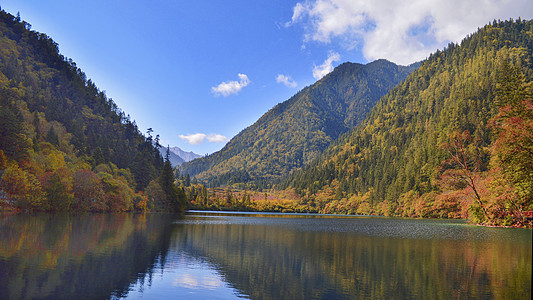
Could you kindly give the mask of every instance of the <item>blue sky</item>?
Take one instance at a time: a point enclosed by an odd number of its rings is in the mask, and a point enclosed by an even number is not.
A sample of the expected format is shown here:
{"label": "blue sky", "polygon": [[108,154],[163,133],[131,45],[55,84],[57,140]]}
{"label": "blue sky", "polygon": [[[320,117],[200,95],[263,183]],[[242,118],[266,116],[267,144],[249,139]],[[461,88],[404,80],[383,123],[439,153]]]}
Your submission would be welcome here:
{"label": "blue sky", "polygon": [[494,19],[533,18],[533,0],[450,0],[446,1],[334,0],[289,1],[285,0],[226,0],[222,1],[116,0],[71,1],[63,0],[0,0],[1,8],[12,14],[20,12],[21,18],[32,25],[32,29],[49,35],[59,44],[60,52],[70,58],[136,122],[143,133],[150,127],[161,136],[162,143],[203,154],[212,153],[222,148],[229,139],[254,122],[268,110],[326,74],[334,67],[345,61],[365,63],[381,58],[405,65],[421,60],[437,49],[441,49],[451,41],[458,42],[467,35]]}

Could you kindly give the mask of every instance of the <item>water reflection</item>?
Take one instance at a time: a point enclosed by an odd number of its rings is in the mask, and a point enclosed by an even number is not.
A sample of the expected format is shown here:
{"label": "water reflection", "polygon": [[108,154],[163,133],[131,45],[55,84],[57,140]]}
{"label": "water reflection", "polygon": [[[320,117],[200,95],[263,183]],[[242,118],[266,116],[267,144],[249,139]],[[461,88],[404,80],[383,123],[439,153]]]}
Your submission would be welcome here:
{"label": "water reflection", "polygon": [[532,238],[530,230],[485,228],[466,225],[459,221],[417,220],[353,217],[324,217],[304,215],[242,214],[227,214],[191,214],[179,218],[162,214],[134,215],[130,214],[73,216],[69,215],[8,216],[0,217],[0,298],[15,299],[33,298],[94,299],[120,298],[165,299],[232,299],[239,298],[262,299],[451,299],[479,298],[488,299],[531,299]]}
{"label": "water reflection", "polygon": [[127,295],[130,284],[146,274],[150,277],[156,264],[163,262],[169,246],[171,218],[167,215],[147,215],[116,214],[112,215],[41,215],[33,216],[27,215],[5,216],[0,219],[0,298],[15,299],[103,299]]}
{"label": "water reflection", "polygon": [[217,266],[228,281],[253,299],[350,299],[354,298],[379,299],[403,299],[407,298],[432,299],[466,298],[529,299],[531,294],[531,231],[488,228],[468,226],[461,222],[446,222],[435,220],[405,220],[378,218],[337,218],[303,217],[281,218],[265,215],[260,218],[249,216],[233,216],[224,215],[191,216],[177,224],[172,248],[178,248],[195,257],[202,258]]}
{"label": "water reflection", "polygon": [[147,288],[138,283],[131,287],[127,298],[132,299],[228,299],[245,298],[249,298],[231,285],[217,267],[204,259],[191,256],[182,251],[177,251],[174,249],[169,251],[165,264],[153,270],[155,275],[151,279],[150,284]]}

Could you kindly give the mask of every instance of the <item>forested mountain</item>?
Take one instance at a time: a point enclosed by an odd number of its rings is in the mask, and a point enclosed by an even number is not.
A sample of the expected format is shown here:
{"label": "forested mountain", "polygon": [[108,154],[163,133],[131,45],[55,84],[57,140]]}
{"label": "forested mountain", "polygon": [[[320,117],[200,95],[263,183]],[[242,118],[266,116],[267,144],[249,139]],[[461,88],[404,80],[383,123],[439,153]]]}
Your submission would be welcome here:
{"label": "forested mountain", "polygon": [[256,184],[288,174],[294,169],[305,165],[320,155],[332,141],[361,122],[377,101],[391,88],[403,80],[418,64],[407,67],[399,66],[385,60],[379,60],[368,64],[345,63],[339,66],[332,72],[311,86],[307,87],[288,100],[277,105],[261,117],[258,121],[235,136],[222,150],[206,157],[197,159],[180,167],[180,173],[190,175],[201,182],[208,182],[214,185],[250,182]]}
{"label": "forested mountain", "polygon": [[[162,189],[174,195],[174,208],[183,207],[184,203],[179,204],[172,186],[164,186],[164,180],[157,181],[165,171],[166,165],[157,148],[159,137],[152,137],[152,130],[148,129],[147,136],[143,135],[134,122],[83,73],[72,60],[60,55],[57,44],[45,34],[31,31],[31,25],[4,11],[0,11],[0,198],[0,205],[8,204],[24,209],[49,210],[133,210],[135,205],[140,208],[148,202],[147,195],[152,195]],[[168,207],[167,199],[158,196],[161,206]],[[135,192],[144,190],[152,193],[139,194]],[[166,173],[172,174],[171,167]]]}
{"label": "forested mountain", "polygon": [[362,124],[333,144],[322,157],[292,176],[285,183],[284,188],[292,187],[304,197],[304,201],[323,212],[334,212],[412,216],[463,217],[469,216],[478,223],[515,225],[526,220],[523,211],[533,211],[533,55],[533,21],[515,21],[493,22],[463,40],[460,44],[450,44],[445,50],[434,53],[417,69],[379,101]]}

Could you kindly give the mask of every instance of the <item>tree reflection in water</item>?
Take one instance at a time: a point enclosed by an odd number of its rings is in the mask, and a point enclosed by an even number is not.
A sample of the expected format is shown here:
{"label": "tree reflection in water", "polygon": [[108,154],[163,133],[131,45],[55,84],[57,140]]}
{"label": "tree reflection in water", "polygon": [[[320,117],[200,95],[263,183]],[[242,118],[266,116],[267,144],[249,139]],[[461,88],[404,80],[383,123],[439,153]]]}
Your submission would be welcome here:
{"label": "tree reflection in water", "polygon": [[531,299],[532,240],[530,229],[513,229],[480,228],[455,221],[345,217],[206,214],[178,217],[162,214],[135,215],[131,214],[73,216],[69,215],[5,216],[0,218],[0,298],[14,299],[29,298],[94,298],[99,299],[128,297],[157,298],[197,298],[306,299],[354,299],[358,298],[385,299],[416,298],[422,299],[477,298],[512,299]]}
{"label": "tree reflection in water", "polygon": [[140,278],[150,277],[155,265],[164,263],[169,244],[171,219],[169,215],[100,214],[75,216],[71,215],[46,215],[26,215],[4,216],[0,220],[0,298],[15,299],[33,298],[68,299],[102,299],[127,295],[130,284]]}
{"label": "tree reflection in water", "polygon": [[532,263],[531,230],[484,228],[446,221],[389,219],[381,218],[319,218],[311,217],[281,218],[268,215],[264,218],[222,215],[206,217],[198,216],[184,220],[174,233],[176,239],[171,248],[178,248],[193,256],[205,259],[217,266],[227,281],[253,299],[322,299],[326,298],[345,299],[403,299],[407,298],[430,299],[466,298],[529,299],[531,294],[531,269]]}

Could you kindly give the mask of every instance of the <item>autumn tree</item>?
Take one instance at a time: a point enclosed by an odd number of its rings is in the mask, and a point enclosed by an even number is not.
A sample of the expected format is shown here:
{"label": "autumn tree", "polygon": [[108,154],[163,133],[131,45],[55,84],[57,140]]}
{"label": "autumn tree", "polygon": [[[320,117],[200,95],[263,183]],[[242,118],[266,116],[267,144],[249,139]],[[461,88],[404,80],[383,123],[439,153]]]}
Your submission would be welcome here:
{"label": "autumn tree", "polygon": [[469,131],[465,130],[462,133],[458,131],[453,132],[448,142],[444,143],[441,147],[446,150],[448,154],[448,158],[443,162],[442,167],[445,170],[443,176],[447,176],[456,180],[459,180],[458,185],[462,183],[470,187],[474,195],[476,205],[472,205],[472,209],[475,216],[483,223],[489,220],[485,201],[482,198],[479,189],[479,173],[486,168],[487,153],[483,150],[479,144],[473,142]]}
{"label": "autumn tree", "polygon": [[2,175],[0,183],[0,189],[4,191],[8,196],[11,205],[17,206],[22,209],[26,209],[31,210],[36,209],[40,209],[44,200],[45,195],[39,182],[33,174],[27,172],[19,167],[18,164],[12,162],[7,166]]}
{"label": "autumn tree", "polygon": [[103,211],[106,207],[104,201],[104,193],[99,179],[95,173],[89,170],[79,170],[73,174],[73,191],[75,200],[73,206],[76,211]]}
{"label": "autumn tree", "polygon": [[[502,169],[505,178],[513,188],[515,193],[506,197],[508,201],[506,209],[513,213],[520,215],[522,210],[533,210],[533,82],[526,77],[518,66],[527,62],[520,61],[529,58],[523,49],[516,49],[516,53],[502,59],[498,72],[498,87],[496,97],[496,101],[499,107],[498,113],[492,120],[492,126],[496,132],[496,139],[493,145],[494,164]],[[521,217],[523,223],[525,217]]]}
{"label": "autumn tree", "polygon": [[168,209],[169,206],[166,195],[162,188],[160,184],[157,180],[152,180],[145,189],[144,194],[148,199],[148,208],[151,210],[160,211]]}
{"label": "autumn tree", "polygon": [[70,192],[68,187],[62,179],[58,172],[48,172],[40,179],[41,183],[46,194],[47,202],[41,206],[44,210],[51,211],[66,211],[70,210],[73,200],[73,196]]}

